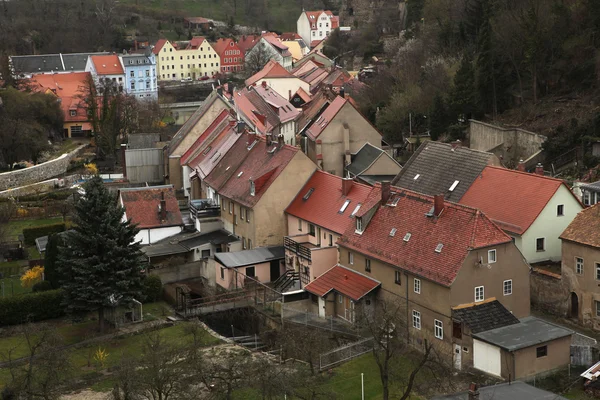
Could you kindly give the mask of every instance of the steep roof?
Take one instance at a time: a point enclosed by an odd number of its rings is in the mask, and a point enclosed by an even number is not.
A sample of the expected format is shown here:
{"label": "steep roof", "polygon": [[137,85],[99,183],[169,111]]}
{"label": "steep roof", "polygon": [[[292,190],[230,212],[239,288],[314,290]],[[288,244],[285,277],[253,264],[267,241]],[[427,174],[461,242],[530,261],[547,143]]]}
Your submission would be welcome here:
{"label": "steep roof", "polygon": [[289,100],[280,95],[269,86],[258,85],[251,88],[253,90],[261,97],[263,101],[269,105],[277,115],[280,122],[283,123],[296,119],[300,113],[289,101]]}
{"label": "steep roof", "polygon": [[275,60],[270,60],[263,69],[252,76],[245,81],[246,86],[249,86],[257,82],[262,79],[267,78],[291,78],[295,77]]}
{"label": "steep roof", "polygon": [[205,131],[200,135],[189,149],[181,156],[180,163],[181,165],[185,165],[189,163],[189,161],[205,150],[210,144],[216,135],[218,135],[225,127],[235,125],[235,119],[231,117],[228,109],[224,109],[213,121]]}
{"label": "steep roof", "polygon": [[570,241],[586,245],[600,248],[600,202],[579,212],[574,219],[560,236],[561,239]]}
{"label": "steep roof", "polygon": [[325,109],[329,106],[330,102],[326,95],[322,92],[317,92],[312,98],[311,102],[303,107],[303,111],[298,120],[297,124],[298,128],[298,132],[302,132],[308,129],[316,120]]}
{"label": "steep roof", "polygon": [[124,74],[124,71],[118,56],[113,54],[114,55],[102,55],[90,56],[95,68],[98,75],[113,75]]}
{"label": "steep roof", "polygon": [[302,39],[300,35],[298,33],[294,32],[283,32],[279,37],[284,41],[291,41],[299,39]]}
{"label": "steep roof", "polygon": [[288,49],[291,55],[294,60],[298,60],[302,58],[303,57],[302,46],[298,40],[283,40],[283,44],[288,47]]}
{"label": "steep roof", "polygon": [[[438,142],[427,142],[422,144],[403,167],[401,171],[391,183],[394,185],[429,195],[436,195],[441,194],[445,195],[446,200],[458,202],[483,170],[496,157],[491,153],[478,151],[463,147],[454,147],[450,144]],[[452,191],[449,190],[457,180],[458,182]]]}
{"label": "steep roof", "polygon": [[280,53],[283,57],[291,56],[291,54],[287,46],[278,38],[273,35],[263,35],[264,40],[266,41],[273,46],[278,53]]}
{"label": "steep roof", "polygon": [[236,133],[235,128],[228,125],[223,128],[223,129],[210,144],[208,148],[193,159],[188,164],[193,170],[196,175],[203,179],[217,166],[219,162],[243,135]]}
{"label": "steep roof", "polygon": [[[342,191],[342,178],[320,170],[316,170],[285,211],[289,214],[337,233],[343,234],[349,226],[354,226],[355,220],[352,214],[358,207],[364,203],[372,188],[363,184],[349,180],[350,189],[345,196]],[[342,208],[347,201],[349,202],[342,212]]]}
{"label": "steep roof", "polygon": [[[388,202],[381,207],[381,184],[376,184],[357,215],[363,219],[363,234],[355,233],[355,226],[349,227],[337,243],[349,248],[445,286],[451,286],[470,250],[511,242],[511,238],[507,235],[486,216],[478,210],[451,202],[444,202],[444,209],[438,217],[431,216],[434,198],[404,189],[392,187]],[[441,251],[435,251],[442,245]],[[371,211],[375,207],[375,212]]]}
{"label": "steep roof", "polygon": [[319,117],[314,122],[305,132],[308,137],[314,140],[316,140],[323,131],[347,102],[347,100],[339,96],[337,96]]}
{"label": "steep roof", "polygon": [[477,333],[509,325],[518,324],[519,320],[495,298],[489,298],[482,302],[466,304],[452,308],[452,318],[468,325],[472,333]]}
{"label": "steep roof", "polygon": [[194,36],[189,42],[187,46],[187,49],[198,49],[203,44],[206,39],[204,37],[200,36]]}
{"label": "steep roof", "polygon": [[254,87],[248,87],[234,94],[234,101],[238,112],[242,113],[251,124],[254,125],[259,132],[265,134],[272,131],[276,127],[279,125],[279,119],[276,113],[262,98],[254,89]]}
{"label": "steep roof", "polygon": [[[182,217],[172,184],[162,186],[135,188],[123,188],[119,190],[119,195],[125,209],[127,218],[134,224],[137,224],[140,229],[147,229],[183,225]],[[166,220],[161,222],[159,208],[163,194],[166,202]]]}
{"label": "steep roof", "polygon": [[338,264],[321,275],[303,288],[308,292],[316,295],[322,297],[332,291],[340,293],[351,298],[352,300],[357,301],[380,286],[380,282],[343,266]]}
{"label": "steep roof", "polygon": [[163,47],[168,41],[167,39],[159,39],[154,46],[154,47],[152,50],[155,55],[159,54],[159,53]]}
{"label": "steep roof", "polygon": [[[216,52],[220,55],[224,55],[224,51],[230,49],[239,49],[239,48],[233,40],[229,38],[221,38],[216,41],[216,42],[212,44],[212,46]],[[230,44],[233,43],[233,46]]]}
{"label": "steep roof", "polygon": [[310,102],[312,99],[311,95],[306,92],[302,87],[299,87],[299,88],[296,93],[302,100],[306,103]]}
{"label": "steep roof", "polygon": [[240,37],[239,38],[237,44],[240,49],[241,50],[245,53],[246,53],[254,47],[258,41],[260,41],[261,36],[259,35],[244,35]]}
{"label": "steep roof", "polygon": [[96,55],[108,55],[111,53],[105,52],[95,52],[90,53],[65,53],[38,55],[16,56],[11,56],[10,59],[12,66],[16,74],[27,73],[41,73],[53,71],[67,71],[78,72],[85,71],[86,64],[89,56]]}
{"label": "steep roof", "polygon": [[463,204],[480,209],[504,229],[516,234],[522,234],[530,227],[561,185],[565,185],[561,180],[530,173],[507,169],[499,167],[486,166],[459,202]]}
{"label": "steep roof", "polygon": [[378,147],[374,146],[367,142],[361,148],[352,158],[352,162],[347,166],[347,170],[352,174],[356,176],[360,174],[375,162],[384,151]]}
{"label": "steep roof", "polygon": [[[29,81],[34,91],[46,92],[49,91],[60,99],[60,105],[64,118],[65,122],[78,122],[89,121],[84,108],[80,106],[81,101],[80,97],[87,81],[91,75],[89,72],[74,72],[76,73],[58,74],[35,74]],[[75,111],[75,116],[70,115],[72,111]]]}

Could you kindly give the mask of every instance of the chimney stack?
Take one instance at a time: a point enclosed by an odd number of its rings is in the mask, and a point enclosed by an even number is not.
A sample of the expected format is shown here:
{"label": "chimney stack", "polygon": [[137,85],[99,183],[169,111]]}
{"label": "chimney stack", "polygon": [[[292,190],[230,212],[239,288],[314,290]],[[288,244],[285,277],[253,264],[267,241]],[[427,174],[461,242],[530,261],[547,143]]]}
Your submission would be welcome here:
{"label": "chimney stack", "polygon": [[543,165],[540,163],[538,163],[535,168],[535,174],[539,175],[544,176],[544,172]]}
{"label": "chimney stack", "polygon": [[278,134],[277,138],[278,142],[279,145],[282,146],[285,144],[284,137],[284,135],[282,134]]}
{"label": "chimney stack", "polygon": [[385,205],[388,201],[391,193],[391,185],[390,181],[385,181],[381,182],[381,205]]}
{"label": "chimney stack", "polygon": [[476,383],[471,383],[469,388],[468,395],[469,400],[479,400],[479,392],[478,387]]}
{"label": "chimney stack", "polygon": [[520,159],[518,163],[517,170],[523,172],[525,172],[525,163],[523,159]]}
{"label": "chimney stack", "polygon": [[164,221],[166,221],[166,203],[164,191],[162,193],[161,191],[160,210],[160,216],[161,222]]}
{"label": "chimney stack", "polygon": [[347,196],[350,191],[352,187],[353,180],[350,178],[343,178],[342,181],[342,194],[343,196]]}
{"label": "chimney stack", "polygon": [[456,141],[451,142],[452,150],[455,150],[457,148],[462,147],[462,143],[461,141],[457,139]]}
{"label": "chimney stack", "polygon": [[291,100],[292,98],[292,91],[290,90],[288,90],[288,100],[292,101]]}
{"label": "chimney stack", "polygon": [[266,88],[267,84],[266,81],[263,80],[261,83],[261,86],[264,88]]}
{"label": "chimney stack", "polygon": [[442,212],[444,209],[444,196],[440,194],[441,195],[435,195],[434,198],[434,216],[439,217]]}
{"label": "chimney stack", "polygon": [[266,136],[266,145],[268,146],[272,144],[272,134],[271,132],[267,132],[265,136]]}

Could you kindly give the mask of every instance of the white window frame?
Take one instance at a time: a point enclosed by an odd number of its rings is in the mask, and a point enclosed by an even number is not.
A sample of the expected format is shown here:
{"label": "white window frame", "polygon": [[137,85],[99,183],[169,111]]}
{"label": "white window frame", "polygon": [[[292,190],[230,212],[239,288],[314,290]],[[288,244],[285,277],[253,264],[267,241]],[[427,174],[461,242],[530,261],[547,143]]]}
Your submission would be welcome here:
{"label": "white window frame", "polygon": [[584,259],[580,257],[575,257],[575,270],[576,274],[581,275],[583,275],[584,271]]}
{"label": "white window frame", "polygon": [[600,268],[600,263],[595,263],[595,268],[596,274],[595,276],[596,280],[600,280],[599,278]]}
{"label": "white window frame", "polygon": [[421,292],[421,283],[420,279],[416,278],[414,278],[414,283],[413,288],[415,293],[420,294]]}
{"label": "white window frame", "polygon": [[434,336],[438,339],[443,340],[443,322],[439,320],[435,319],[434,320]]}
{"label": "white window frame", "polygon": [[337,295],[338,299],[338,303],[341,304],[343,304],[343,297],[342,295],[338,293]]}
{"label": "white window frame", "polygon": [[497,259],[497,254],[496,249],[491,249],[493,250],[488,250],[488,264],[496,263]]}
{"label": "white window frame", "polygon": [[421,330],[421,314],[419,311],[413,310],[412,314],[413,320],[413,328],[415,328],[419,330]]}
{"label": "white window frame", "polygon": [[[537,252],[542,252],[546,250],[545,243],[545,237],[540,237],[535,239],[536,251]],[[537,244],[539,239],[543,240],[543,246],[541,250],[538,250],[538,248]]]}
{"label": "white window frame", "polygon": [[[474,290],[474,294],[475,302],[480,302],[484,300],[485,299],[484,286],[476,286]],[[481,291],[481,298],[478,297],[478,292],[479,288]]]}
{"label": "white window frame", "polygon": [[[512,279],[508,279],[510,280],[504,280],[503,283],[503,295],[505,296],[512,295],[513,292],[512,287]],[[507,292],[507,288],[509,289]]]}
{"label": "white window frame", "polygon": [[349,264],[352,265],[354,264],[354,257],[352,252],[349,252],[348,255]]}

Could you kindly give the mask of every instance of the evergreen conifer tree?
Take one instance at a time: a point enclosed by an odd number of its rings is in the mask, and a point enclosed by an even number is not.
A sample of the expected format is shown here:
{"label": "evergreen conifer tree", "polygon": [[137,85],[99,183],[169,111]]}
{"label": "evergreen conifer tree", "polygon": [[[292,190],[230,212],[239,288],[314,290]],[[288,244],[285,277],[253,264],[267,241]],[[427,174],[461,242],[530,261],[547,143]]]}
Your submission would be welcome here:
{"label": "evergreen conifer tree", "polygon": [[48,242],[46,246],[45,256],[44,263],[44,279],[50,283],[53,289],[57,289],[60,288],[60,282],[59,263],[58,259],[59,255],[59,246],[61,243],[61,234],[53,234],[48,237]]}
{"label": "evergreen conifer tree", "polygon": [[437,94],[434,99],[434,102],[430,114],[430,135],[432,140],[437,140],[441,135],[445,133],[449,124],[449,119],[447,109],[444,100],[440,94]]}
{"label": "evergreen conifer tree", "polygon": [[128,221],[123,222],[124,209],[118,204],[116,198],[104,187],[101,179],[96,176],[84,185],[85,194],[76,204],[75,227],[63,237],[64,245],[59,247],[59,260],[62,279],[61,285],[65,292],[65,305],[69,313],[76,313],[98,311],[100,332],[104,332],[104,312],[106,308],[129,304],[135,298],[141,298],[142,278],[142,256],[139,243],[133,242],[138,229]]}
{"label": "evergreen conifer tree", "polygon": [[457,72],[454,79],[454,86],[450,96],[450,102],[453,112],[458,118],[462,118],[464,123],[473,116],[477,111],[477,96],[475,88],[475,79],[471,58],[465,55]]}

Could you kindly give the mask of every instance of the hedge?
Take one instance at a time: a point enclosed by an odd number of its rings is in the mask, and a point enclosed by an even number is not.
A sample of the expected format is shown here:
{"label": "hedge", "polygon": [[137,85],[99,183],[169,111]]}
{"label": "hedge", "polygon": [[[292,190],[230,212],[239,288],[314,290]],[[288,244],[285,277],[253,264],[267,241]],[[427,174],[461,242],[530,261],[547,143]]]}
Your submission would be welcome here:
{"label": "hedge", "polygon": [[65,223],[58,223],[56,224],[48,225],[36,227],[27,228],[23,229],[23,233],[25,244],[30,245],[35,244],[35,239],[40,237],[47,236],[65,231],[66,229]]}
{"label": "hedge", "polygon": [[0,326],[13,325],[28,322],[33,322],[60,317],[64,315],[64,309],[61,304],[63,297],[63,290],[55,290],[40,292],[17,295],[0,299]]}

